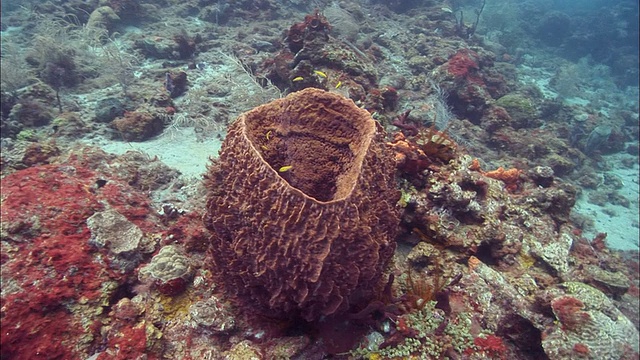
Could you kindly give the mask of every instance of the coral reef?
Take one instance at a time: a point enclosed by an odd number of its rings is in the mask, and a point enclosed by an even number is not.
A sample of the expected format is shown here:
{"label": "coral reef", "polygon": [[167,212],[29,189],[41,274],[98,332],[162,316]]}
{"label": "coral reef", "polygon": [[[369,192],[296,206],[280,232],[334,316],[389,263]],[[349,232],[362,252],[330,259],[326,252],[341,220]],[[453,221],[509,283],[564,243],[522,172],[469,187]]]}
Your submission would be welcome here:
{"label": "coral reef", "polygon": [[[606,7],[591,7],[580,1],[561,9],[550,1],[484,6],[485,1],[357,1],[193,0],[162,2],[131,0],[73,1],[2,3],[1,150],[0,270],[2,275],[0,354],[1,359],[377,359],[638,359],[640,312],[640,270],[637,247],[637,216],[638,118],[637,2],[614,2]],[[624,240],[633,251],[614,250]],[[114,156],[87,144],[121,153]],[[214,155],[226,135],[220,158]],[[207,171],[207,156],[215,157]],[[611,226],[625,216],[623,226]]]}
{"label": "coral reef", "polygon": [[328,37],[327,33],[331,30],[331,26],[325,17],[316,9],[314,14],[306,15],[303,22],[297,23],[291,26],[287,33],[285,41],[286,41],[290,50],[294,53],[296,53],[303,49],[306,41],[312,41],[315,37],[320,36],[327,38]]}
{"label": "coral reef", "polygon": [[401,133],[395,133],[393,142],[386,143],[397,153],[395,158],[398,169],[409,175],[419,174],[426,169],[447,163],[455,157],[457,146],[444,132],[436,130],[433,126],[427,129],[416,130],[417,132],[414,136],[408,139]]}
{"label": "coral reef", "polygon": [[310,321],[317,320],[322,316],[340,314],[369,300],[380,286],[383,273],[395,247],[394,237],[398,221],[397,201],[400,193],[395,189],[390,154],[381,142],[376,125],[367,112],[358,108],[349,99],[317,89],[307,89],[242,114],[231,127],[223,145],[220,156],[211,166],[207,175],[208,200],[205,224],[212,233],[212,249],[215,259],[215,266],[227,293],[248,310],[271,316],[287,317],[298,316]]}
{"label": "coral reef", "polygon": [[31,166],[44,164],[48,164],[53,161],[56,156],[60,155],[60,149],[56,146],[54,141],[51,142],[43,143],[36,142],[30,143],[26,149],[22,158],[21,163],[27,166]]}
{"label": "coral reef", "polygon": [[331,26],[323,15],[317,11],[312,14],[306,15],[304,21],[294,24],[287,32],[284,40],[288,47],[282,49],[273,57],[262,62],[260,66],[260,72],[280,88],[295,91],[310,87],[337,91],[348,96],[355,101],[369,102],[367,109],[374,112],[376,107],[382,108],[385,101],[390,109],[395,89],[389,87],[377,90],[377,76],[374,62],[364,53],[348,41],[338,39],[330,35]]}

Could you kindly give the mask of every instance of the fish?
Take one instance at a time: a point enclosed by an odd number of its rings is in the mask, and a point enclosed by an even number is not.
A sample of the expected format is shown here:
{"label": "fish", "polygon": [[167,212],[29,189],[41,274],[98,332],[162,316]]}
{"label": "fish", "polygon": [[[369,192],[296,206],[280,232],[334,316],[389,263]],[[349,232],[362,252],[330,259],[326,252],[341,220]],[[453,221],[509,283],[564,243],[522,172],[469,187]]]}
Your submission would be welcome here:
{"label": "fish", "polygon": [[336,89],[340,88],[342,84],[341,80],[340,82],[339,80],[338,82],[335,86]]}
{"label": "fish", "polygon": [[292,165],[285,165],[287,166],[283,166],[279,168],[278,172],[282,172],[281,173],[289,171],[292,167]]}
{"label": "fish", "polygon": [[269,130],[266,134],[265,136],[267,141],[270,140],[271,132],[273,131]]}
{"label": "fish", "polygon": [[304,80],[304,78],[300,76],[294,78],[293,77],[292,82],[296,82]]}
{"label": "fish", "polygon": [[326,78],[327,78],[327,77],[326,73],[323,72],[318,70],[314,70],[314,73],[321,77]]}

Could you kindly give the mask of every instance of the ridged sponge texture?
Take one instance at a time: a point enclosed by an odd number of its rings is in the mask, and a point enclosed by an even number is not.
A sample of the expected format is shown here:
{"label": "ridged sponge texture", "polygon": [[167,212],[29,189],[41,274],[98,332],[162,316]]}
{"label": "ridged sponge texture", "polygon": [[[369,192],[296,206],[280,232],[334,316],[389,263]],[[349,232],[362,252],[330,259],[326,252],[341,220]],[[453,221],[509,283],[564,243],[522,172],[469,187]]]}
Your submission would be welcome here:
{"label": "ridged sponge texture", "polygon": [[370,114],[342,96],[317,89],[305,89],[242,114],[230,127],[217,159],[212,162],[205,177],[208,191],[205,225],[210,230],[215,269],[225,290],[240,305],[262,314],[274,317],[300,317],[310,321],[365,306],[382,287],[384,271],[393,254],[399,219],[399,192],[396,187],[393,157],[385,145]]}

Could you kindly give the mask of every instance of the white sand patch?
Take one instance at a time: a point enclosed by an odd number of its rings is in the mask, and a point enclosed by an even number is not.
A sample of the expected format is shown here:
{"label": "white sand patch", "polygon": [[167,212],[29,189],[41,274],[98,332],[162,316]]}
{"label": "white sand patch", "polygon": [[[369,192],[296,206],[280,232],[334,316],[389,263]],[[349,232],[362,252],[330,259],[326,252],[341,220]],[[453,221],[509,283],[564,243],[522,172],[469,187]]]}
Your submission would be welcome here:
{"label": "white sand patch", "polygon": [[159,136],[144,142],[136,142],[110,141],[102,139],[94,139],[90,141],[91,145],[98,146],[107,152],[119,155],[131,150],[136,150],[148,154],[151,158],[156,157],[165,164],[180,171],[183,176],[190,177],[200,177],[206,170],[210,157],[218,157],[218,153],[220,149],[222,141],[214,134],[203,139],[195,134],[193,128],[183,127],[185,128],[173,128],[169,131]]}
{"label": "white sand patch", "polygon": [[588,202],[590,193],[598,190],[590,190],[586,189],[578,200],[574,209],[577,213],[592,217],[595,222],[595,228],[591,231],[586,231],[584,235],[588,238],[592,238],[597,233],[602,232],[607,233],[606,241],[611,248],[623,250],[638,250],[640,234],[639,193],[639,170],[637,162],[632,169],[620,166],[620,160],[624,157],[629,157],[629,154],[617,154],[603,157],[614,167],[609,172],[620,178],[624,186],[616,191],[630,201],[630,205],[628,208],[620,205],[608,204],[600,206]]}

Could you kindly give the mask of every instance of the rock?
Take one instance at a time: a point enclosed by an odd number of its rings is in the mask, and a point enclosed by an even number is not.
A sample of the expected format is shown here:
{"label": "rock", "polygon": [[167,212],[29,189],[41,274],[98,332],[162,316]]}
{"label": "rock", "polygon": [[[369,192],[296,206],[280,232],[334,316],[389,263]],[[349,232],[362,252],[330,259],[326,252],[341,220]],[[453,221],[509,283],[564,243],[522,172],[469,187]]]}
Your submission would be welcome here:
{"label": "rock", "polygon": [[548,328],[542,342],[543,347],[550,359],[588,358],[595,359],[624,359],[638,353],[640,337],[637,330],[633,323],[620,312],[606,295],[593,287],[579,282],[564,282],[554,289],[548,290],[552,298],[550,303],[555,316],[559,321]]}
{"label": "rock", "polygon": [[99,101],[96,105],[95,112],[95,118],[97,122],[104,123],[112,122],[115,118],[123,115],[125,110],[124,105],[121,101],[116,98],[104,98]]}
{"label": "rock", "polygon": [[629,278],[624,274],[620,272],[611,272],[594,265],[588,265],[586,269],[588,273],[592,275],[592,280],[598,287],[606,289],[616,296],[621,296],[626,293],[630,286]]}
{"label": "rock", "polygon": [[426,266],[435,262],[437,257],[441,256],[440,251],[433,245],[425,242],[421,242],[414,246],[407,256],[407,259],[413,266],[422,267]]}
{"label": "rock", "polygon": [[545,244],[537,242],[532,242],[531,254],[541,259],[557,272],[560,277],[566,274],[569,269],[568,260],[569,256],[569,252],[573,242],[572,238],[567,233],[561,233],[555,240]]}
{"label": "rock", "polygon": [[106,247],[114,254],[119,255],[136,251],[143,237],[143,231],[121,214],[114,210],[105,210],[107,211],[98,212],[87,219],[87,224],[91,232],[90,244],[100,247]]}
{"label": "rock", "polygon": [[160,117],[144,111],[135,111],[131,112],[125,112],[123,116],[114,120],[112,124],[125,141],[143,141],[162,132],[164,125],[163,121]]}
{"label": "rock", "polygon": [[496,105],[505,108],[512,119],[511,126],[516,129],[531,127],[537,124],[539,125],[539,121],[537,121],[538,116],[538,112],[532,100],[524,95],[516,93],[511,93],[501,97],[496,101]]}
{"label": "rock", "polygon": [[87,29],[102,29],[109,30],[112,26],[114,22],[120,20],[120,18],[111,7],[107,6],[102,6],[95,9],[90,15],[86,25]]}
{"label": "rock", "polygon": [[536,166],[528,172],[529,177],[533,180],[536,185],[547,188],[553,184],[554,176],[554,172],[552,168],[548,166]]}

